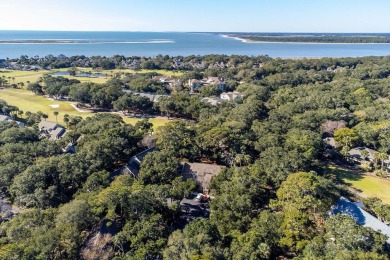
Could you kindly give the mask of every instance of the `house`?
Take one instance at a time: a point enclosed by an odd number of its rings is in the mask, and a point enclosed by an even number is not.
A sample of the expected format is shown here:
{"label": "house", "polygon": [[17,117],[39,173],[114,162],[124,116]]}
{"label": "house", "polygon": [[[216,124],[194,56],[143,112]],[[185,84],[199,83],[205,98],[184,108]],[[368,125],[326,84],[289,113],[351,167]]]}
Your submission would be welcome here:
{"label": "house", "polygon": [[[352,149],[347,153],[350,158],[355,162],[357,163],[361,163],[368,159],[371,162],[375,162],[375,158],[374,155],[375,153],[379,153],[378,151],[365,147],[357,147]],[[383,165],[384,169],[390,170],[390,156],[389,154],[387,160],[385,160],[383,161]],[[362,152],[364,151],[367,151],[367,155],[369,155],[365,158],[363,158]]]}
{"label": "house", "polygon": [[170,96],[168,95],[162,95],[151,93],[145,93],[135,92],[131,90],[125,89],[121,90],[126,93],[129,93],[143,97],[147,97],[150,101],[154,102],[158,102],[158,101],[161,97]]}
{"label": "house", "polygon": [[150,101],[154,102],[158,102],[158,100],[162,97],[167,96],[169,95],[161,95],[150,93],[135,93],[133,94],[138,95],[142,97],[147,97]]}
{"label": "house", "polygon": [[216,77],[208,77],[201,80],[194,79],[190,79],[188,82],[188,89],[189,87],[192,91],[200,88],[205,85],[216,85],[222,91],[224,91],[226,87],[226,83],[224,82],[222,78]]}
{"label": "house", "polygon": [[129,163],[125,166],[127,168],[123,171],[128,173],[131,175],[135,178],[137,178],[139,173],[140,167],[146,155],[155,151],[157,151],[157,149],[156,147],[152,147],[130,158],[130,159]]}
{"label": "house", "polygon": [[203,194],[209,194],[210,190],[210,184],[213,178],[218,175],[220,171],[224,166],[210,164],[200,163],[189,163],[186,162],[182,163],[182,175],[184,179],[184,180],[191,179],[195,180],[200,187],[202,191]]}
{"label": "house", "polygon": [[25,124],[21,122],[14,120],[10,117],[5,115],[0,115],[0,122],[5,122],[16,123],[20,128],[24,128],[25,126]]}
{"label": "house", "polygon": [[202,81],[204,85],[217,85],[220,90],[223,91],[224,91],[226,87],[226,83],[224,82],[222,78],[216,77],[208,77]]}
{"label": "house", "polygon": [[159,83],[164,85],[168,85],[170,87],[176,87],[182,84],[180,79],[175,79],[168,76],[155,76],[151,78],[154,82]]}
{"label": "house", "polygon": [[368,156],[367,159],[370,161],[374,161],[374,153],[378,152],[377,151],[369,148],[363,147],[357,147],[352,149],[347,153],[354,161],[359,162],[363,161],[365,158],[363,158],[362,153],[363,151],[367,151],[368,152]]}
{"label": "house", "polygon": [[361,203],[354,203],[343,197],[342,196],[336,205],[332,206],[331,211],[331,215],[341,214],[350,216],[353,219],[360,225],[363,225],[364,227],[368,227],[380,232],[388,237],[387,242],[390,243],[390,227],[363,209],[364,205]]}
{"label": "house", "polygon": [[39,128],[39,133],[42,138],[48,138],[48,139],[53,141],[56,140],[63,138],[62,137],[66,132],[66,130],[58,124],[45,121],[41,121],[38,126]]}
{"label": "house", "polygon": [[223,102],[225,100],[223,100],[218,97],[204,97],[206,98],[202,98],[202,101],[206,103],[208,103],[214,106],[215,106]]}
{"label": "house", "polygon": [[170,78],[167,76],[153,76],[152,79],[154,82],[159,82],[163,83],[168,79],[166,78]]}
{"label": "house", "polygon": [[194,79],[190,79],[188,82],[188,88],[192,89],[190,90],[192,91],[196,89],[199,89],[203,84],[204,83],[200,80]]}
{"label": "house", "polygon": [[239,92],[223,92],[220,96],[221,99],[227,101],[231,101],[236,99],[237,98],[241,98],[245,96],[246,95]]}

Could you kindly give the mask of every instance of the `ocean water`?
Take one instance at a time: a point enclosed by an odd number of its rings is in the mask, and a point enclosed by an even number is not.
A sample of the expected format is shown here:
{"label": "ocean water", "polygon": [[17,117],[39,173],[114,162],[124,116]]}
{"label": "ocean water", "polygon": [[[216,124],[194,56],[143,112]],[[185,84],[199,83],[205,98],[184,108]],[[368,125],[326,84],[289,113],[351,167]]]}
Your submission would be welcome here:
{"label": "ocean water", "polygon": [[168,55],[181,55],[185,56],[192,55],[220,54],[233,55],[267,55],[271,57],[286,57],[290,58],[307,57],[347,57],[380,56],[390,55],[390,44],[320,44],[278,43],[247,43],[233,38],[223,37],[223,33],[189,33],[167,32],[65,32],[43,31],[0,31],[0,59],[21,57],[21,55],[34,56],[58,55],[63,54],[67,56],[79,55],[92,56],[96,55],[105,56],[121,55],[128,56],[155,56],[159,54]]}

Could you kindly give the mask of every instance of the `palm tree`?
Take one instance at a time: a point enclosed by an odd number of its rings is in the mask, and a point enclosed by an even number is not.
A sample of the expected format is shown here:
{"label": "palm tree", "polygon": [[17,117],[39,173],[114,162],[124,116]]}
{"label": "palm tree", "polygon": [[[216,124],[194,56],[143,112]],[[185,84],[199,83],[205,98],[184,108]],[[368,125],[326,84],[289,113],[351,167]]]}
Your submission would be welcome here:
{"label": "palm tree", "polygon": [[373,156],[374,160],[374,164],[377,165],[378,165],[380,158],[380,153],[378,152],[374,152]]}
{"label": "palm tree", "polygon": [[67,114],[65,114],[63,120],[66,124],[67,128],[69,127],[69,120],[70,122],[69,115]]}
{"label": "palm tree", "polygon": [[379,158],[381,161],[381,167],[383,171],[384,169],[384,164],[386,160],[387,158],[388,160],[388,155],[385,153],[379,153]]}
{"label": "palm tree", "polygon": [[48,117],[48,115],[46,114],[42,114],[42,118],[46,121],[46,120]]}
{"label": "palm tree", "polygon": [[58,111],[54,111],[53,114],[54,114],[56,118],[56,122],[58,125],[58,121],[57,117],[59,113]]}
{"label": "palm tree", "polygon": [[361,154],[363,160],[364,160],[368,159],[366,158],[369,157],[369,151],[365,149],[365,150],[362,151]]}

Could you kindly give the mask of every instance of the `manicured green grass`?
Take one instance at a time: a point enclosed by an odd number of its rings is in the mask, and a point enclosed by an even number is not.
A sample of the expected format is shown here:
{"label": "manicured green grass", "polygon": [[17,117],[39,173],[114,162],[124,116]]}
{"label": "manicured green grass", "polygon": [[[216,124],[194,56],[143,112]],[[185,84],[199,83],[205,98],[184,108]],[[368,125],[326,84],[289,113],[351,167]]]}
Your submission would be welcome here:
{"label": "manicured green grass", "polygon": [[[100,73],[107,74],[107,77],[75,77],[64,75],[64,77],[71,79],[76,79],[82,82],[104,83],[111,78],[111,75],[115,75],[117,73],[147,73],[154,72],[165,75],[170,76],[180,76],[184,74],[181,72],[177,72],[165,70],[143,70],[137,71],[129,69],[119,70],[120,69],[108,70],[95,70],[88,68],[78,68],[79,71],[96,73]],[[51,74],[60,71],[66,71],[69,69],[66,68],[62,69],[47,70],[33,71],[5,70],[7,69],[0,70],[0,77],[5,76],[6,81],[7,79],[11,84],[15,83],[16,84],[22,82],[26,85],[30,82],[31,83],[38,81],[39,78],[46,74]]]}
{"label": "manicured green grass", "polygon": [[348,170],[338,167],[331,166],[328,168],[328,172],[334,174],[345,183],[350,185],[365,195],[369,197],[377,197],[381,199],[385,204],[390,204],[390,181],[379,178],[372,176],[363,175],[357,172],[352,171]]}
{"label": "manicured green grass", "polygon": [[[28,82],[33,83],[37,81],[38,81],[38,79],[44,75],[54,73],[58,71],[65,71],[68,69],[60,69],[56,70],[50,70],[30,71],[8,70],[0,70],[0,77],[5,76],[5,79],[9,81],[12,85],[14,83],[16,84],[22,82],[27,86]],[[99,77],[101,78],[89,77],[76,77],[64,76],[64,77],[73,79],[77,79],[82,82],[84,82],[105,83],[107,80],[107,78]]]}
{"label": "manicured green grass", "polygon": [[[9,81],[12,85],[14,83],[16,84],[20,82],[23,82],[26,86],[28,82],[35,82],[46,73],[50,72],[46,70],[38,71],[27,71],[7,70],[0,70],[0,77],[5,76],[5,79]],[[12,77],[13,78],[15,79],[13,81]]]}
{"label": "manicured green grass", "polygon": [[[151,117],[150,119],[149,117],[149,122],[153,124],[153,127],[155,131],[158,127],[166,125],[166,124],[170,121],[165,118],[157,117]],[[123,117],[124,122],[134,125],[137,121],[142,120],[138,118],[127,117]]]}
{"label": "manicured green grass", "polygon": [[[48,115],[50,117],[46,121],[55,122],[57,121],[53,113],[55,111],[59,112],[58,119],[58,123],[64,125],[63,117],[66,113],[71,116],[80,116],[84,118],[89,116],[93,116],[93,113],[87,112],[81,112],[77,111],[74,107],[72,107],[70,102],[53,100],[50,100],[42,96],[38,96],[29,91],[17,89],[2,89],[0,92],[0,99],[5,100],[8,104],[16,106],[21,110],[25,112],[27,111],[34,112],[34,113],[40,111]],[[155,118],[150,118],[149,121],[153,124],[154,128],[165,124],[169,121],[164,118],[157,117]],[[137,118],[123,117],[124,121],[130,124],[134,124],[141,119]],[[58,107],[53,107],[50,105],[58,105]]]}

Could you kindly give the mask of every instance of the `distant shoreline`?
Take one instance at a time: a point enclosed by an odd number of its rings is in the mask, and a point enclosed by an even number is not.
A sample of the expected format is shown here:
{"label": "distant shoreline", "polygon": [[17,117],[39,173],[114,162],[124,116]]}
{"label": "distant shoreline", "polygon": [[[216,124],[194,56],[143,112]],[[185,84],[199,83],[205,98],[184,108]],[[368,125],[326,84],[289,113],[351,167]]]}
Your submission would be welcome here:
{"label": "distant shoreline", "polygon": [[315,44],[334,45],[386,45],[390,44],[390,43],[340,43],[320,42],[300,42],[296,41],[292,42],[272,41],[257,41],[253,40],[225,34],[221,34],[220,36],[224,38],[228,38],[240,41],[244,43],[261,44],[267,43],[274,44],[308,44],[310,45]]}
{"label": "distant shoreline", "polygon": [[96,41],[88,41],[66,40],[0,40],[0,44],[154,44],[171,43],[175,43],[175,41],[171,40],[159,40],[139,41],[115,41],[111,42],[103,41],[102,42]]}

